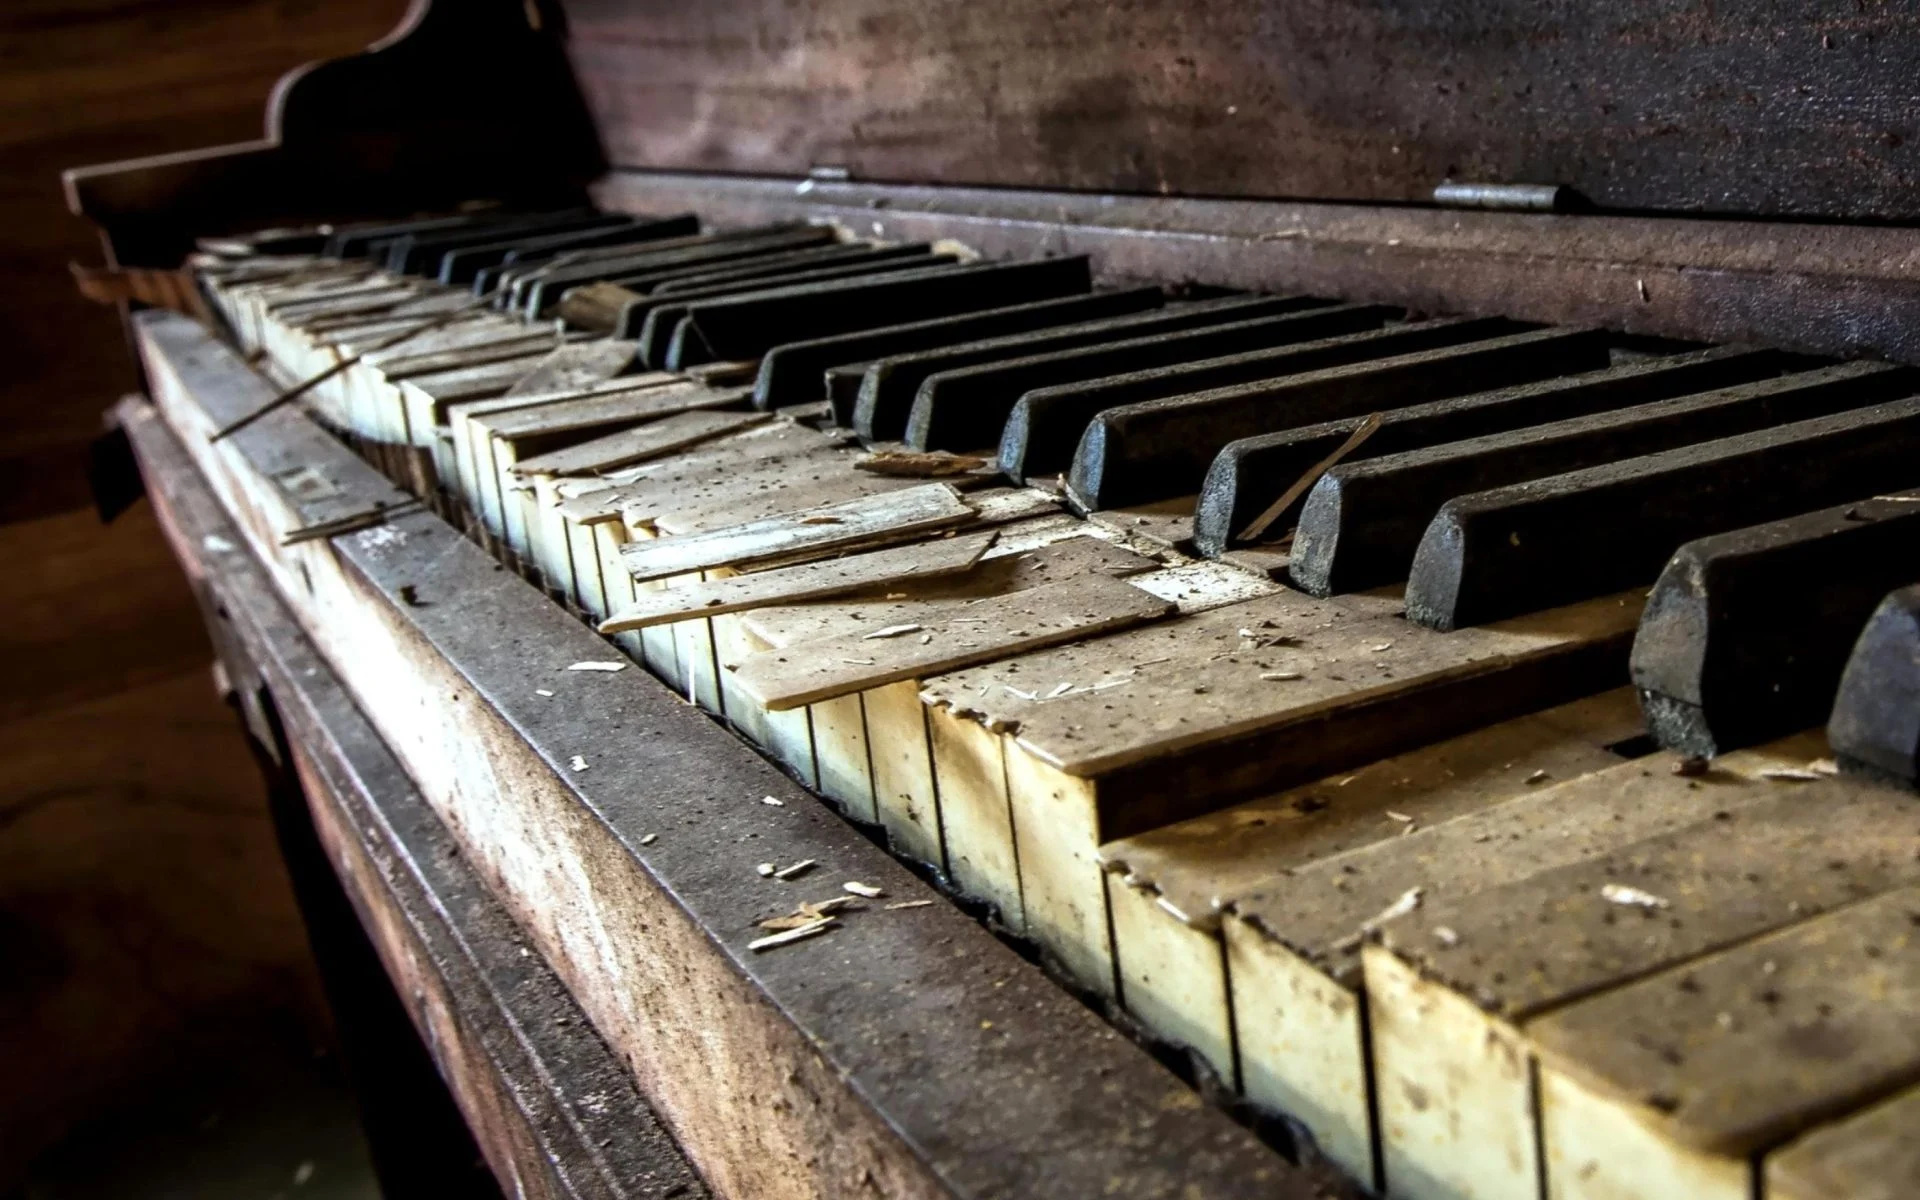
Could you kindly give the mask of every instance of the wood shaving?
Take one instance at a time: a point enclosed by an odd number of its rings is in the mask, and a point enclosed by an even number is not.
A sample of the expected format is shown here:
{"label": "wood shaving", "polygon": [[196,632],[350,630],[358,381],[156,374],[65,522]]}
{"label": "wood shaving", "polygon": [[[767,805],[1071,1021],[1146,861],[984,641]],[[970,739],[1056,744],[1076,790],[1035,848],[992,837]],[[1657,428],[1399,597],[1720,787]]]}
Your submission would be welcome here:
{"label": "wood shaving", "polygon": [[773,877],[784,881],[800,877],[817,866],[817,860],[807,859],[795,863],[773,872]]}
{"label": "wood shaving", "polygon": [[1415,819],[1413,816],[1392,810],[1386,810],[1385,816],[1394,821],[1402,823],[1412,823]]}
{"label": "wood shaving", "polygon": [[589,769],[589,765],[583,755],[575,755],[570,758],[569,763],[570,770],[576,773],[582,772]]}
{"label": "wood shaving", "polygon": [[1689,778],[1705,775],[1709,769],[1709,760],[1701,756],[1688,756],[1676,760],[1673,764],[1671,770],[1674,775]]}
{"label": "wood shaving", "polygon": [[847,665],[870,666],[875,665],[875,660],[867,659],[842,658],[841,661]]}
{"label": "wood shaving", "polygon": [[1419,908],[1424,892],[1423,887],[1413,887],[1402,893],[1395,901],[1373,917],[1361,923],[1356,933],[1336,944],[1336,949],[1347,950],[1357,947],[1365,938],[1384,925],[1410,913]]}
{"label": "wood shaving", "polygon": [[1262,681],[1297,681],[1304,678],[1302,673],[1295,671],[1274,671],[1261,673],[1259,677]]}
{"label": "wood shaving", "polygon": [[827,515],[816,515],[802,518],[799,523],[803,525],[828,525],[845,523],[842,517]]}
{"label": "wood shaving", "polygon": [[536,688],[534,694],[544,697],[552,697],[556,694],[552,690],[543,688]]}
{"label": "wood shaving", "polygon": [[1526,778],[1525,782],[1529,784],[1536,784],[1545,781],[1550,778],[1550,773],[1543,769],[1537,769],[1529,774]]}
{"label": "wood shaving", "polygon": [[862,640],[889,639],[923,631],[924,626],[916,623],[905,623],[885,627],[864,635]]}
{"label": "wood shaving", "polygon": [[891,477],[916,478],[937,478],[968,473],[986,467],[986,459],[979,457],[939,452],[881,451],[866,456],[853,463],[856,469]]}
{"label": "wood shaving", "polygon": [[1394,645],[1393,641],[1389,640],[1373,645],[1370,649],[1374,652],[1383,652],[1389,649]]}
{"label": "wood shaving", "polygon": [[845,891],[855,896],[870,899],[882,897],[885,893],[883,889],[858,881],[846,881],[842,886]]}
{"label": "wood shaving", "polygon": [[611,661],[579,661],[564,668],[569,671],[584,672],[597,672],[612,673],[624,670],[627,665],[625,662]]}
{"label": "wood shaving", "polygon": [[1451,948],[1458,945],[1460,940],[1458,933],[1449,926],[1442,925],[1435,927],[1432,931],[1434,938],[1443,946]]}
{"label": "wood shaving", "polygon": [[643,846],[654,844],[658,839],[658,834],[649,834],[644,836],[639,840],[639,844]]}
{"label": "wood shaving", "polygon": [[809,922],[804,925],[781,932],[755,939],[749,943],[748,950],[755,952],[762,952],[801,941],[826,932],[838,926],[839,922],[831,918]]}
{"label": "wood shaving", "polygon": [[770,877],[774,875],[776,870],[775,864],[770,862],[764,862],[757,865],[756,870],[757,874],[763,877]]}
{"label": "wood shaving", "polygon": [[932,905],[935,901],[929,900],[915,900],[891,903],[885,906],[886,910],[891,911],[924,907]]}
{"label": "wood shaving", "polygon": [[1052,699],[1060,697],[1073,689],[1073,685],[1069,682],[1063,682],[1057,686],[1045,695],[1044,699]]}
{"label": "wood shaving", "polygon": [[1601,886],[1600,893],[1605,900],[1616,905],[1654,909],[1664,909],[1670,907],[1670,902],[1664,898],[1631,886],[1612,883]]}
{"label": "wood shaving", "polygon": [[1814,781],[1823,777],[1822,773],[1810,769],[1781,767],[1764,769],[1758,773],[1765,779],[1777,781],[1800,782]]}
{"label": "wood shaving", "polygon": [[1820,758],[1807,763],[1807,769],[1819,775],[1829,777],[1837,775],[1839,770],[1836,760],[1832,758]]}
{"label": "wood shaving", "polygon": [[785,807],[785,802],[771,795],[764,795],[760,802],[764,805],[775,807]]}

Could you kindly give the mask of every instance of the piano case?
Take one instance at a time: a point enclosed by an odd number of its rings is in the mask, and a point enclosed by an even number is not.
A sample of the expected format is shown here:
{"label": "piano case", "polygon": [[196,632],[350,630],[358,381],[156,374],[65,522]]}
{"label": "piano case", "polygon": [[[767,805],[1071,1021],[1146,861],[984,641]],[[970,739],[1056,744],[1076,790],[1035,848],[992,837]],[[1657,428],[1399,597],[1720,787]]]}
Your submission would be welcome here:
{"label": "piano case", "polygon": [[[1088,255],[1096,281],[1298,291],[1399,307],[1920,364],[1920,130],[1905,97],[1920,50],[1920,19],[1889,5],[1830,15],[1802,2],[1719,9],[1663,4],[1175,0],[1116,6],[1087,0],[718,0],[694,5],[625,0],[418,0],[399,30],[363,54],[294,71],[273,93],[260,141],[69,171],[70,207],[102,229],[113,266],[172,268],[199,238],[304,222],[405,216],[474,201],[657,214],[694,211],[716,228],[820,220],[888,241],[956,241],[991,260]],[[153,310],[132,316],[150,399],[117,410],[182,563],[198,583],[256,732],[292,759],[323,845],[505,1191],[533,1195],[1313,1197],[1353,1186],[1277,1126],[1234,1120],[748,747],[638,668],[596,669],[619,655],[292,406],[216,442],[210,435],[273,398],[275,387],[192,319]],[[882,888],[885,898],[803,953],[752,953],[757,920],[837,893],[845,880]],[[761,875],[761,863],[817,865],[789,879]]]}

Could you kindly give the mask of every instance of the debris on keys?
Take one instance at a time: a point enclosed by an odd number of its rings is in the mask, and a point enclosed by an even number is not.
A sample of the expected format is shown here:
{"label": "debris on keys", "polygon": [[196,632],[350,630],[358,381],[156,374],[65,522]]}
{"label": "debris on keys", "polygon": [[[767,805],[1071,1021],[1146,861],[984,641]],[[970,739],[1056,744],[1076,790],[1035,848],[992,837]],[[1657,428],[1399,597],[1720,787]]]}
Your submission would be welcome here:
{"label": "debris on keys", "polygon": [[1414,822],[1415,818],[1413,816],[1393,810],[1386,810],[1385,815],[1391,820],[1405,824]]}
{"label": "debris on keys", "polygon": [[764,795],[760,802],[764,805],[776,807],[784,807],[785,805],[783,801],[771,795]]}
{"label": "debris on keys", "polygon": [[639,844],[643,846],[650,845],[658,840],[658,834],[648,834],[639,839]]}
{"label": "debris on keys", "polygon": [[1459,934],[1449,926],[1441,925],[1435,927],[1432,931],[1434,938],[1444,947],[1451,948],[1458,945],[1460,940]]}
{"label": "debris on keys", "polygon": [[884,906],[886,910],[891,911],[924,907],[933,905],[934,901],[922,899],[892,903]]}
{"label": "debris on keys", "polygon": [[1837,775],[1839,771],[1838,765],[1835,759],[1829,757],[1813,760],[1806,765],[1808,770],[1821,776],[1829,777]]}
{"label": "debris on keys", "polygon": [[815,903],[802,902],[791,914],[764,919],[756,923],[758,927],[769,932],[779,932],[803,927],[819,922],[840,911],[858,903],[853,896],[837,896]]}
{"label": "debris on keys", "polygon": [[762,877],[770,877],[774,875],[776,871],[776,867],[774,863],[768,862],[759,863],[756,869],[757,873]]}
{"label": "debris on keys", "polygon": [[810,922],[802,926],[755,939],[748,944],[748,950],[755,952],[762,952],[801,941],[826,932],[840,924],[837,920],[829,918]]}
{"label": "debris on keys", "polygon": [[882,897],[885,893],[883,889],[858,881],[846,881],[842,886],[844,891],[854,896],[870,899]]}
{"label": "debris on keys", "polygon": [[1600,890],[1602,897],[1609,902],[1618,905],[1651,909],[1665,909],[1671,905],[1667,899],[1637,888],[1626,885],[1607,883]]}
{"label": "debris on keys", "polygon": [[1776,781],[1799,782],[1816,781],[1824,776],[1820,773],[1812,769],[1800,768],[1779,767],[1765,769],[1758,773],[1762,778]]}
{"label": "debris on keys", "polygon": [[576,773],[586,771],[590,767],[583,755],[576,754],[571,757],[569,764],[571,770]]}
{"label": "debris on keys", "polygon": [[1705,775],[1709,769],[1709,760],[1701,756],[1688,756],[1676,760],[1672,767],[1672,773],[1678,776],[1691,778]]}
{"label": "debris on keys", "polygon": [[616,661],[598,661],[588,660],[573,663],[564,669],[569,671],[614,673],[625,669],[627,663]]}
{"label": "debris on keys", "polygon": [[1302,673],[1295,671],[1273,671],[1260,674],[1259,678],[1263,681],[1297,681],[1304,678]]}
{"label": "debris on keys", "polygon": [[552,690],[543,688],[535,688],[535,695],[551,698],[556,694]]}
{"label": "debris on keys", "polygon": [[941,452],[881,451],[869,454],[853,463],[857,469],[884,476],[910,478],[935,478],[963,474],[978,470],[987,465],[985,458]]}
{"label": "debris on keys", "polygon": [[785,881],[800,877],[817,866],[817,860],[807,859],[792,864],[786,867],[773,872],[773,877]]}
{"label": "debris on keys", "polygon": [[922,631],[925,627],[916,623],[905,623],[886,627],[864,635],[863,640],[888,639]]}
{"label": "debris on keys", "polygon": [[1529,784],[1537,784],[1545,781],[1550,778],[1550,773],[1543,769],[1537,769],[1527,776],[1525,782]]}
{"label": "debris on keys", "polygon": [[1379,913],[1363,922],[1355,933],[1335,944],[1335,949],[1344,951],[1358,947],[1362,941],[1380,927],[1419,908],[1424,891],[1423,887],[1414,887],[1409,889]]}

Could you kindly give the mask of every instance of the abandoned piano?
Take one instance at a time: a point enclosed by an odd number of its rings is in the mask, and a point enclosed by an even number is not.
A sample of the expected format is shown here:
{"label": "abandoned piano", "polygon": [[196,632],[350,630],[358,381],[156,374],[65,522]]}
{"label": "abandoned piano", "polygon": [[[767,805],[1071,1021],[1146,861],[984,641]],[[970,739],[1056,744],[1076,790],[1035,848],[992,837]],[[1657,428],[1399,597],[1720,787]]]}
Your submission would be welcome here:
{"label": "abandoned piano", "polygon": [[[185,261],[187,303],[133,315],[148,393],[116,410],[249,710],[294,760],[319,834],[506,1192],[546,1195],[1579,1198],[1911,1197],[1920,1190],[1920,377],[1920,143],[1899,97],[1920,57],[1920,25],[1894,10],[1698,12],[1601,5],[1094,3],[564,3],[424,5],[381,47],[289,77],[262,142],[70,172],[68,190],[134,288]],[[544,971],[573,1019],[447,980],[461,971]]]}

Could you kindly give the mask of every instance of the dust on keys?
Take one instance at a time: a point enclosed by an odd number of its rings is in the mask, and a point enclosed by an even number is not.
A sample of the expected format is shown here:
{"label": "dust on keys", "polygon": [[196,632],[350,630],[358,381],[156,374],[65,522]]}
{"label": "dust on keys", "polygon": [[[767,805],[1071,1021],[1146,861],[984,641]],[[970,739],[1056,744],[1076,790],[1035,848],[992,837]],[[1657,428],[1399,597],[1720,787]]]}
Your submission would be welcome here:
{"label": "dust on keys", "polygon": [[1313,298],[1099,287],[1086,258],[986,263],[961,245],[884,244],[805,223],[713,231],[681,213],[631,217],[575,211],[477,214],[328,230],[312,254],[261,253],[228,238],[195,260],[232,338],[342,437],[655,673],[1040,950],[1063,979],[1178,1049],[1253,1107],[1285,1114],[1359,1181],[1400,1197],[1907,1196],[1920,1181],[1907,1130],[1920,1106],[1920,956],[1919,679],[1920,379],[1900,367],[1811,361],[1760,347],[1702,347]]}

